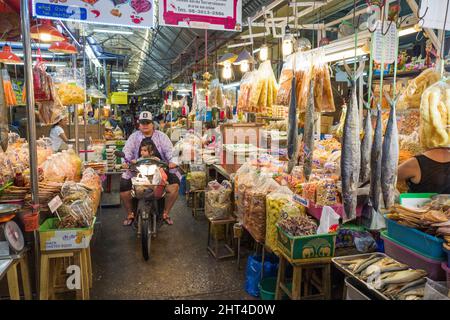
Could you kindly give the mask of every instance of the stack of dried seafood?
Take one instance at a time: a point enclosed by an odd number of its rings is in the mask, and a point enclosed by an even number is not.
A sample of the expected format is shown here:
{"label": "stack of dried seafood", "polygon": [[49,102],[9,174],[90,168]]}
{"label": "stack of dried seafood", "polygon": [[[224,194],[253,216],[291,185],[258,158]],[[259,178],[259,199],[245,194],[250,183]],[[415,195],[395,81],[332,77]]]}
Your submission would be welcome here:
{"label": "stack of dried seafood", "polygon": [[450,196],[445,195],[434,196],[430,202],[419,208],[415,209],[395,204],[390,213],[385,216],[389,219],[394,220],[398,223],[410,227],[415,228],[432,235],[443,237],[446,242],[443,246],[448,250],[450,250]]}
{"label": "stack of dried seafood", "polygon": [[390,257],[385,257],[374,254],[368,257],[345,260],[339,260],[338,263],[351,272],[361,280],[372,285],[377,290],[390,299],[401,300],[419,300],[423,298],[425,289],[427,271],[419,269],[413,270],[406,265],[398,262]]}

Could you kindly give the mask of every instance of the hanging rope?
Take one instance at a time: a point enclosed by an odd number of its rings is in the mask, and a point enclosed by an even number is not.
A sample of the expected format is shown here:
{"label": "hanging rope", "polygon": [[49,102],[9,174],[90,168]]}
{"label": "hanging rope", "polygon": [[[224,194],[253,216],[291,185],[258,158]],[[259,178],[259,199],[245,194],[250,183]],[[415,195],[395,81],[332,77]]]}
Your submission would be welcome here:
{"label": "hanging rope", "polygon": [[446,11],[445,16],[443,29],[442,31],[440,57],[440,69],[441,77],[442,79],[444,74],[445,68],[445,57],[444,59],[445,43],[446,25],[448,16],[448,12],[450,0],[447,0]]}

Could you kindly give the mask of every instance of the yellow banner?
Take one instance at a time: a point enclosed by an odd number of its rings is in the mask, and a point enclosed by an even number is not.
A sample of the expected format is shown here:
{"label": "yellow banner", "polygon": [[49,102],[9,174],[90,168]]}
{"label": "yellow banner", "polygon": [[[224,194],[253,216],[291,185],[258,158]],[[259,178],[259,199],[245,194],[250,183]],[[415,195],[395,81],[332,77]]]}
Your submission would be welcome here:
{"label": "yellow banner", "polygon": [[128,93],[126,92],[113,92],[111,96],[111,104],[128,104]]}

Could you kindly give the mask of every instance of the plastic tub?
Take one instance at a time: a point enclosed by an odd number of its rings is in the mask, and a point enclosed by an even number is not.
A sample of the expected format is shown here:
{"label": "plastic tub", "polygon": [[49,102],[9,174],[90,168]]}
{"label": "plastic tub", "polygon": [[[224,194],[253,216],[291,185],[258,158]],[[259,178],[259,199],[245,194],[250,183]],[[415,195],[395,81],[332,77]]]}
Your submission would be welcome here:
{"label": "plastic tub", "polygon": [[381,235],[384,241],[385,252],[387,255],[400,262],[408,265],[412,268],[417,269],[422,269],[427,271],[429,278],[436,281],[445,280],[446,276],[444,271],[441,266],[443,260],[435,260],[428,256],[425,256],[418,252],[404,245],[399,243],[393,239],[388,236],[384,230]]}
{"label": "plastic tub", "polygon": [[444,247],[443,249],[444,251],[447,255],[447,267],[449,267],[450,269],[450,251],[445,249]]}
{"label": "plastic tub", "polygon": [[262,279],[259,285],[260,292],[260,296],[261,300],[275,300],[275,295],[277,279],[276,277],[270,277]]}
{"label": "plastic tub", "polygon": [[407,227],[399,224],[396,222],[385,217],[386,224],[387,228],[387,234],[390,239],[394,240],[402,245],[412,248],[420,254],[437,260],[437,259],[441,260],[445,259],[445,253],[443,249],[443,240],[425,233],[414,228]]}
{"label": "plastic tub", "polygon": [[442,262],[441,266],[445,273],[446,273],[447,287],[450,288],[450,267],[448,267],[446,262]]}

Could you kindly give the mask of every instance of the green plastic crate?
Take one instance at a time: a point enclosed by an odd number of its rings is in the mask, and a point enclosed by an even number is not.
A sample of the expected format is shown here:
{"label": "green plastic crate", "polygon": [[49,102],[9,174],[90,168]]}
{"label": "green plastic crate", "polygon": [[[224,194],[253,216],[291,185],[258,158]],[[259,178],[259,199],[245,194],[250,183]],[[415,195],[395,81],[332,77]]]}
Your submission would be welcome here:
{"label": "green plastic crate", "polygon": [[321,235],[302,236],[294,237],[285,232],[282,228],[277,225],[278,233],[277,237],[278,249],[294,262],[300,262],[310,260],[328,258],[334,257],[335,249],[335,242],[337,233],[319,234]]}

